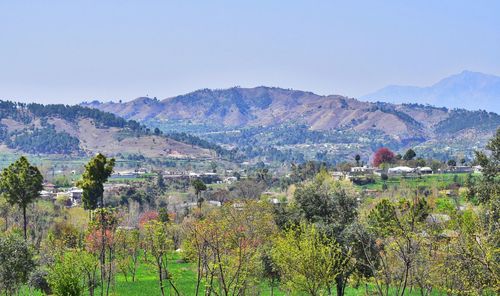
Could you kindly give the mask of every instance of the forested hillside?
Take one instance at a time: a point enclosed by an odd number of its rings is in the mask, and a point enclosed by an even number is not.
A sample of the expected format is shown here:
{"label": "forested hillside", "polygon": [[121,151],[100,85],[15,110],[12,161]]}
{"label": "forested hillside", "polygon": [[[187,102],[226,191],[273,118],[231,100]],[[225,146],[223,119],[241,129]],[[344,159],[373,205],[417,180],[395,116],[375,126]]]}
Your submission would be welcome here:
{"label": "forested hillside", "polygon": [[186,144],[173,140],[163,135],[158,129],[152,130],[133,120],[128,120],[118,117],[113,114],[82,106],[27,104],[4,101],[0,101],[0,140],[3,144],[3,149],[35,154],[91,155],[99,151],[105,151],[111,155],[120,153],[123,155],[140,153],[150,157],[168,156],[183,157],[211,157],[210,147],[200,148],[194,143]]}

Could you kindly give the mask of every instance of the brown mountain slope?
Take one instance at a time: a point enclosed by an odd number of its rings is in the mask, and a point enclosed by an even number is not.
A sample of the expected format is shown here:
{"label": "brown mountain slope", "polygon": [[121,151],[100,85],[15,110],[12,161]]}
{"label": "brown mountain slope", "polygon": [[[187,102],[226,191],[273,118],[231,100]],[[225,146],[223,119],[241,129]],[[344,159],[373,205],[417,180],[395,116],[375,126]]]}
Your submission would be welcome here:
{"label": "brown mountain slope", "polygon": [[216,90],[205,89],[182,95],[161,100],[142,98],[123,103],[101,103],[96,101],[82,105],[110,112],[127,119],[133,119],[146,123],[150,121],[161,122],[187,122],[191,124],[199,124],[212,127],[223,127],[227,128],[285,126],[303,124],[313,131],[347,130],[356,132],[381,133],[401,143],[405,143],[409,140],[419,142],[446,137],[462,136],[461,131],[471,131],[491,133],[500,125],[500,115],[484,111],[470,111],[459,109],[448,109],[416,104],[394,104],[378,102],[364,102],[351,98],[336,95],[322,96],[309,92],[287,89],[266,87],[244,88],[235,88]]}
{"label": "brown mountain slope", "polygon": [[128,119],[143,121],[151,119],[162,120],[188,120],[192,122],[213,125],[222,125],[228,127],[255,126],[267,126],[288,123],[299,123],[308,125],[313,130],[325,130],[343,128],[350,128],[361,131],[376,129],[390,135],[403,135],[407,136],[424,133],[423,125],[416,121],[409,121],[390,110],[397,110],[392,104],[388,110],[381,110],[376,103],[363,102],[342,96],[320,96],[310,92],[266,87],[234,88],[223,90],[210,90],[206,89],[187,94],[158,101],[151,99],[140,98],[127,103],[102,103],[96,102],[86,103],[82,105],[100,109]]}
{"label": "brown mountain slope", "polygon": [[128,122],[111,114],[96,110],[77,106],[49,105],[45,106],[36,104],[26,105],[0,101],[0,142],[5,144],[3,150],[17,151],[36,154],[40,153],[49,154],[75,154],[92,155],[99,152],[111,156],[133,154],[138,154],[148,157],[172,157],[195,158],[208,158],[214,155],[213,151],[173,140],[159,133],[154,133],[134,122]]}

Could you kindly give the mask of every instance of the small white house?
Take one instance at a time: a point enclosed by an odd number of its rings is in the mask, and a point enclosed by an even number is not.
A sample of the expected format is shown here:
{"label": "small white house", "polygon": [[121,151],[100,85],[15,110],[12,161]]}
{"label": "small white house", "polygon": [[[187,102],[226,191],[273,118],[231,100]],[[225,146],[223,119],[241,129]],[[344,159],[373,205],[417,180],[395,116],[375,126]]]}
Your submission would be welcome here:
{"label": "small white house", "polygon": [[416,169],[405,166],[397,166],[399,167],[389,168],[388,170],[388,174],[391,175],[397,175],[413,173],[415,170]]}
{"label": "small white house", "polygon": [[419,167],[418,170],[419,173],[422,174],[433,174],[433,172],[432,168],[428,167]]}
{"label": "small white house", "polygon": [[372,174],[374,172],[374,168],[365,166],[361,166],[363,167],[351,167],[351,173],[359,173]]}

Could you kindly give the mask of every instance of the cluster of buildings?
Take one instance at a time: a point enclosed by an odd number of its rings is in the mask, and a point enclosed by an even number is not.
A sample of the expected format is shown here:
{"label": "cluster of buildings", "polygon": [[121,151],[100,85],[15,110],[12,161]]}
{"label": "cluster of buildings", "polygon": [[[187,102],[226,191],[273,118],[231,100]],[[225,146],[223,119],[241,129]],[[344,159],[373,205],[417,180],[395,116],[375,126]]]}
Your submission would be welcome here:
{"label": "cluster of buildings", "polygon": [[450,167],[444,170],[439,169],[435,171],[430,167],[416,167],[414,168],[406,166],[398,166],[386,169],[388,171],[373,167],[363,166],[361,167],[352,167],[346,177],[350,177],[362,175],[370,175],[372,174],[380,176],[385,173],[389,176],[409,176],[426,175],[438,173],[480,173],[482,169],[481,166],[458,166]]}
{"label": "cluster of buildings", "polygon": [[40,196],[45,199],[50,200],[57,201],[55,200],[60,200],[64,201],[66,206],[75,206],[81,204],[81,202],[83,191],[82,189],[75,187],[70,188],[61,190],[57,188],[54,184],[50,183],[44,183],[44,189],[40,192]]}
{"label": "cluster of buildings", "polygon": [[[40,192],[40,196],[45,199],[55,201],[62,201],[66,207],[72,207],[80,205],[82,201],[83,190],[81,188],[75,187],[59,189],[54,184],[46,182],[48,183],[44,183],[44,189]],[[104,188],[105,192],[110,191],[116,190],[123,187],[130,187],[126,184],[110,183],[105,183]]]}

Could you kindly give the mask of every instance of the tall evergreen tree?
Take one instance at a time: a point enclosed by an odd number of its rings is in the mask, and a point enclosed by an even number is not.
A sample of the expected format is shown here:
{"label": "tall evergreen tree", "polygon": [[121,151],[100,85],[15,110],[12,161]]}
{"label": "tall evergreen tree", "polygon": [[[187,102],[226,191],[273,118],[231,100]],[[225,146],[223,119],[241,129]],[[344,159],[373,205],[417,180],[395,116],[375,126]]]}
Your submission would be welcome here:
{"label": "tall evergreen tree", "polygon": [[411,149],[408,149],[403,157],[404,160],[407,161],[413,160],[416,156],[416,154],[414,150],[410,148]]}
{"label": "tall evergreen tree", "polygon": [[22,209],[23,219],[23,225],[24,239],[27,240],[27,217],[26,210],[27,206],[40,196],[40,192],[43,188],[43,177],[37,167],[30,164],[26,157],[21,156],[17,161],[13,163],[2,172],[0,180],[0,190],[8,202],[13,205],[16,204]]}
{"label": "tall evergreen tree", "polygon": [[201,208],[201,204],[203,203],[203,199],[201,196],[201,192],[207,190],[207,186],[206,185],[203,181],[199,179],[196,179],[192,181],[192,185],[195,190],[195,195],[196,193],[198,207]]}
{"label": "tall evergreen tree", "polygon": [[85,209],[88,210],[93,210],[99,207],[104,207],[103,195],[104,193],[104,184],[112,173],[115,163],[115,159],[113,158],[108,159],[103,155],[99,153],[88,162],[85,166],[85,170],[80,181],[76,185],[83,189],[82,201]]}
{"label": "tall evergreen tree", "polygon": [[360,164],[360,162],[361,156],[358,154],[355,155],[356,166],[359,166]]}

